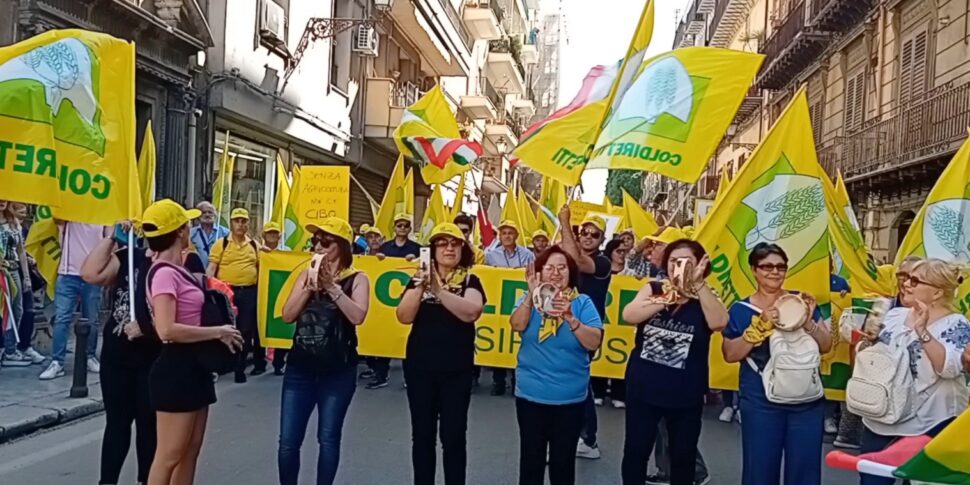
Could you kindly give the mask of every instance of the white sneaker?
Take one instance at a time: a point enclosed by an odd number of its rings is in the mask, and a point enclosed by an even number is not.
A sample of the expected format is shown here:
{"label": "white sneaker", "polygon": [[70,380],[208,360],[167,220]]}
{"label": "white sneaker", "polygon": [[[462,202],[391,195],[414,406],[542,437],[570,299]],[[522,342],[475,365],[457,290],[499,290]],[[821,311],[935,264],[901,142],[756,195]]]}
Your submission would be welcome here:
{"label": "white sneaker", "polygon": [[589,459],[599,459],[601,455],[600,449],[596,446],[591,447],[585,444],[585,443],[581,438],[578,443],[577,448],[576,456],[580,458]]}
{"label": "white sneaker", "polygon": [[718,418],[722,422],[727,423],[731,423],[734,418],[735,411],[733,407],[728,406],[723,409]]}
{"label": "white sneaker", "polygon": [[97,358],[93,356],[89,356],[87,360],[87,368],[88,372],[93,373],[100,373],[100,364]]}
{"label": "white sneaker", "polygon": [[597,406],[603,406],[604,403],[604,399],[600,398],[594,398],[594,404]]}
{"label": "white sneaker", "polygon": [[2,366],[7,367],[25,367],[31,365],[30,359],[26,357],[19,351],[15,351],[12,353],[4,353],[2,360]]}
{"label": "white sneaker", "polygon": [[43,363],[47,358],[37,351],[32,347],[29,347],[23,354],[27,358],[29,358],[32,364],[39,364]]}
{"label": "white sneaker", "polygon": [[619,409],[623,409],[627,406],[625,406],[625,402],[621,400],[611,400],[611,403],[614,408]]}
{"label": "white sneaker", "polygon": [[824,423],[824,430],[826,434],[836,434],[838,431],[838,426],[834,418],[825,418]]}
{"label": "white sneaker", "polygon": [[64,376],[65,372],[63,366],[55,360],[49,364],[46,370],[41,373],[39,377],[40,380],[50,380],[59,377]]}

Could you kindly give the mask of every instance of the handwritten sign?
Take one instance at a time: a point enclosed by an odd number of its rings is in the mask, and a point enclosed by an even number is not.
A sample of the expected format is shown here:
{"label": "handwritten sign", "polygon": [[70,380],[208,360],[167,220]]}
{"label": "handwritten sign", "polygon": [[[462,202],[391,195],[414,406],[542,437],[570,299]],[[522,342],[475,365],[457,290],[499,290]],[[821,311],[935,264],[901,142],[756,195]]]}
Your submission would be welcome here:
{"label": "handwritten sign", "polygon": [[317,222],[329,217],[338,217],[345,220],[349,219],[350,166],[303,166],[301,171],[299,199],[297,205],[302,224]]}

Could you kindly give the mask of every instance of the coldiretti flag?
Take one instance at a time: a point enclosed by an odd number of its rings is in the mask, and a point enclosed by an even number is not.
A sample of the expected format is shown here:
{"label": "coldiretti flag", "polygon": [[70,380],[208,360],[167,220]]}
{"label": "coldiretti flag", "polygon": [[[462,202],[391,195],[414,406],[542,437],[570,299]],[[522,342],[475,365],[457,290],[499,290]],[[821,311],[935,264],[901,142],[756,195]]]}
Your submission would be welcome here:
{"label": "coldiretti flag", "polygon": [[39,271],[47,283],[46,292],[49,298],[54,299],[54,289],[61,255],[60,232],[52,217],[50,208],[46,206],[38,206],[35,213],[35,221],[30,228],[25,243],[25,250],[36,262]]}
{"label": "coldiretti flag", "polygon": [[532,207],[527,192],[519,188],[517,197],[518,209],[521,225],[520,230],[525,233],[525,238],[530,242],[533,233],[541,228],[541,226],[535,210]]}
{"label": "coldiretti flag", "polygon": [[401,153],[417,161],[422,168],[422,176],[427,184],[439,184],[471,169],[472,163],[482,154],[482,148],[479,143],[461,139],[457,123],[442,89],[440,85],[436,85],[413,105],[406,109],[398,126],[393,133],[394,140]]}
{"label": "coldiretti flag", "polygon": [[[916,217],[897,253],[896,260],[897,267],[907,256],[913,255],[964,263],[970,262],[970,140],[967,140],[961,147],[939,178]],[[961,313],[966,314],[970,313],[970,277],[958,289],[958,302]]]}
{"label": "coldiretti flag", "polygon": [[285,168],[281,158],[278,156],[276,163],[276,170],[277,184],[273,207],[272,217],[272,221],[282,225],[286,215],[286,210],[290,194],[290,186]]}
{"label": "coldiretti flag", "polygon": [[588,159],[588,154],[596,140],[598,130],[596,128],[601,121],[607,105],[607,99],[585,106],[568,115],[550,122],[543,126],[530,138],[519,145],[514,151],[514,155],[520,161],[545,177],[554,179],[566,186],[574,186],[578,184]]}
{"label": "coldiretti flag", "polygon": [[715,195],[715,200],[721,198],[722,194],[726,192],[731,182],[727,172],[727,166],[721,170],[721,171],[718,189]]}
{"label": "coldiretti flag", "polygon": [[540,198],[538,202],[540,214],[540,221],[545,231],[551,236],[557,231],[559,224],[557,215],[559,211],[566,203],[566,194],[565,187],[557,180],[543,176]]}
{"label": "coldiretti flag", "polygon": [[300,166],[294,164],[291,171],[292,177],[290,196],[286,205],[284,221],[283,225],[284,231],[284,237],[286,246],[297,251],[302,250],[312,235],[307,234],[300,222],[298,209],[297,205],[300,198],[301,184],[301,171]]}
{"label": "coldiretti flag", "polygon": [[638,240],[656,233],[659,228],[652,214],[641,207],[637,200],[632,197],[629,193],[623,190],[623,207],[626,220]]}
{"label": "coldiretti flag", "polygon": [[227,130],[218,173],[213,185],[213,204],[216,210],[218,223],[226,227],[230,227],[229,217],[232,209],[231,199],[232,191],[232,182],[234,171],[235,154],[230,154],[229,142],[230,134]]}
{"label": "coldiretti flag", "polygon": [[101,224],[109,224],[141,214],[135,163],[135,130],[134,105],[135,49],[132,43],[103,34],[79,30],[53,30],[0,49],[0,181],[4,199],[55,207],[59,217],[66,220]]}
{"label": "coldiretti flag", "polygon": [[156,147],[153,134],[151,120],[149,120],[145,132],[143,142],[137,163],[141,202],[141,208],[147,208],[154,199],[155,191],[156,155]]}
{"label": "coldiretti flag", "polygon": [[899,478],[918,482],[948,484],[970,484],[970,419],[970,411],[965,411],[922,449],[915,457],[896,469],[895,476]]}
{"label": "coldiretti flag", "polygon": [[[779,244],[788,254],[789,266],[785,287],[814,295],[824,318],[829,318],[829,239],[827,234],[828,220],[822,179],[825,175],[818,164],[811,128],[805,91],[800,90],[785,110],[699,228],[695,237],[710,253],[712,272],[709,281],[727,306],[756,292],[756,283],[747,259],[752,249],[761,241]],[[849,366],[843,363],[832,363],[821,370],[827,388],[842,388],[849,375]],[[712,342],[712,359],[720,358],[720,342]],[[718,379],[736,382],[736,375],[718,375]],[[838,398],[838,392],[829,392],[829,397]]]}
{"label": "coldiretti flag", "polygon": [[449,213],[448,222],[450,222],[462,212],[463,207],[466,179],[466,173],[462,173],[459,180],[454,202]]}
{"label": "coldiretti flag", "polygon": [[436,184],[428,201],[428,205],[424,213],[421,225],[418,232],[418,236],[417,240],[422,244],[428,244],[432,231],[436,225],[446,221],[451,221],[448,218],[448,213],[444,205],[441,190],[441,184]]}
{"label": "coldiretti flag", "polygon": [[[505,203],[502,208],[499,224],[505,221],[511,221],[515,223],[518,229],[517,245],[526,246],[525,238],[526,234],[521,220],[521,216],[519,213],[519,203],[518,203],[515,190],[509,190],[506,196]],[[498,225],[496,225],[496,231],[499,230]]]}
{"label": "coldiretti flag", "polygon": [[735,114],[763,60],[763,55],[708,47],[691,47],[668,52],[646,61],[638,70],[638,77],[608,117],[596,142],[589,168],[629,169],[651,171],[688,183],[697,181]]}

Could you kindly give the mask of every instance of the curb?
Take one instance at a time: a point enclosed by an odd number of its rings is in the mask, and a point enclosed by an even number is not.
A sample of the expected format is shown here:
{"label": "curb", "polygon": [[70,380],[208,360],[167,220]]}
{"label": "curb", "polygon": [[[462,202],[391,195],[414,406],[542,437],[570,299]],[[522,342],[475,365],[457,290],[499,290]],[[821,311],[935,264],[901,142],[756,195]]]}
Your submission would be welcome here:
{"label": "curb", "polygon": [[68,423],[103,411],[104,407],[99,391],[97,397],[79,398],[57,397],[51,395],[51,399],[35,405],[17,404],[0,407],[0,444],[39,430]]}

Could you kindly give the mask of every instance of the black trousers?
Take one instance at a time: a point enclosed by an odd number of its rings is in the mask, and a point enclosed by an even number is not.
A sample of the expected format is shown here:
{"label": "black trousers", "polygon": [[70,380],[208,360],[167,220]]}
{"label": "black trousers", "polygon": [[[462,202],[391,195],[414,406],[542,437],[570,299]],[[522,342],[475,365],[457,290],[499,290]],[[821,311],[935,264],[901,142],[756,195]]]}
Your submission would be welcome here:
{"label": "black trousers", "polygon": [[248,286],[232,286],[234,295],[233,300],[238,311],[237,318],[237,327],[243,336],[243,348],[239,355],[239,363],[237,367],[237,372],[242,372],[246,366],[248,356],[251,352],[254,369],[266,370],[266,356],[265,349],[261,346],[258,333],[257,318],[257,302],[258,294],[256,285]]}
{"label": "black trousers", "polygon": [[100,484],[117,484],[122,467],[130,448],[132,423],[135,422],[136,434],[137,479],[140,482],[146,482],[152,463],[156,447],[156,418],[150,402],[149,389],[149,377],[150,367],[140,369],[117,366],[103,361],[100,370],[101,386],[105,411],[105,425],[101,450]]}
{"label": "black trousers", "polygon": [[682,408],[664,408],[648,404],[638,400],[626,401],[626,416],[624,450],[621,467],[622,483],[626,485],[643,485],[646,478],[648,461],[655,442],[661,420],[665,422],[668,431],[670,455],[670,485],[690,485],[694,484],[697,447],[700,435],[703,405],[699,404],[694,406]]}
{"label": "black trousers", "polygon": [[573,485],[575,481],[575,461],[576,447],[584,420],[585,401],[573,404],[561,405],[549,405],[537,403],[516,397],[516,412],[519,429],[520,449],[519,485],[543,485],[545,481],[545,471],[548,451],[549,476],[551,485]]}
{"label": "black trousers", "polygon": [[404,368],[412,431],[412,460],[415,485],[431,485],[435,484],[436,462],[436,443],[439,436],[442,446],[442,455],[445,483],[449,485],[465,485],[467,457],[466,439],[468,412],[470,403],[472,379],[472,368],[465,371],[436,371],[412,368],[405,360]]}
{"label": "black trousers", "polygon": [[388,378],[389,374],[390,366],[391,359],[382,357],[374,357],[371,359],[370,366],[371,369],[374,373],[376,378],[383,380]]}

